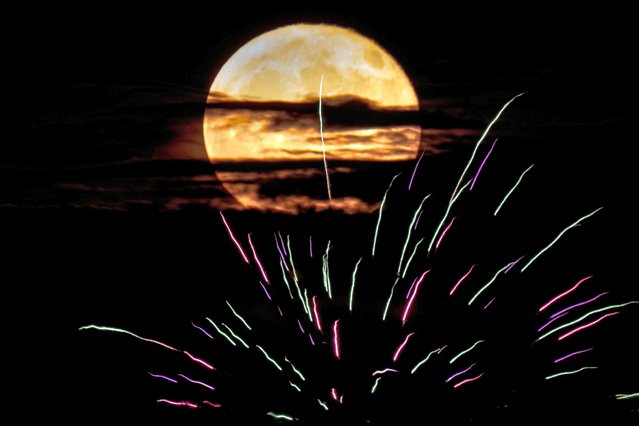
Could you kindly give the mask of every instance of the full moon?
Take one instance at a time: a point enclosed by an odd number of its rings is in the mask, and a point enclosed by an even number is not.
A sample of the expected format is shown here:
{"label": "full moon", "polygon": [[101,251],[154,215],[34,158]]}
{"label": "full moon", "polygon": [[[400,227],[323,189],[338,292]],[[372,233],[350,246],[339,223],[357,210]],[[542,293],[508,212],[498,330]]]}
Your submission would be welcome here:
{"label": "full moon", "polygon": [[[351,29],[325,24],[296,24],[275,29],[252,39],[233,54],[220,69],[210,88],[204,120],[204,141],[209,160],[218,166],[218,176],[232,196],[245,207],[266,210],[278,210],[278,206],[290,206],[297,202],[312,203],[312,198],[303,194],[265,197],[256,186],[268,176],[245,173],[243,178],[229,165],[269,163],[272,175],[274,163],[288,163],[277,175],[278,179],[293,175],[310,178],[315,172],[294,167],[294,163],[321,161],[324,155],[329,161],[387,162],[413,160],[419,148],[421,129],[418,124],[402,122],[360,125],[352,120],[341,123],[339,119],[324,123],[325,145],[322,149],[319,128],[318,104],[320,100],[326,108],[334,110],[333,116],[338,117],[340,111],[368,111],[368,116],[381,117],[387,112],[396,115],[418,111],[418,99],[409,78],[394,58],[376,42]],[[306,208],[322,209],[320,202]],[[246,182],[249,175],[253,177],[253,187]]]}

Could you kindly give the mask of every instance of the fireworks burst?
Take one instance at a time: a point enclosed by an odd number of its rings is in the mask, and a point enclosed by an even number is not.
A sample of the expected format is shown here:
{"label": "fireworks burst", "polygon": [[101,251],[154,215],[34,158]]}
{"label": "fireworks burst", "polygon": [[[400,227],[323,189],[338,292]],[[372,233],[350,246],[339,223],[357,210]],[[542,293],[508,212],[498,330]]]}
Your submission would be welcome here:
{"label": "fireworks burst", "polygon": [[[488,229],[506,215],[530,166],[518,176],[506,176],[501,197],[478,218],[469,213],[494,152],[499,149],[494,141],[478,165],[475,159],[486,136],[520,93],[502,107],[481,136],[450,195],[418,194],[418,172],[423,152],[411,168],[391,179],[371,223],[370,239],[354,239],[348,235],[334,235],[330,228],[321,235],[292,235],[276,231],[273,242],[269,233],[243,232],[220,212],[228,237],[228,250],[236,250],[240,266],[253,279],[242,283],[233,300],[223,300],[213,314],[191,323],[209,349],[195,353],[120,328],[88,325],[80,329],[121,333],[185,356],[165,371],[148,371],[148,377],[174,387],[170,395],[189,395],[189,399],[160,395],[157,403],[192,409],[210,410],[212,416],[249,418],[260,422],[311,424],[391,424],[413,418],[426,409],[433,416],[444,415],[452,421],[467,420],[486,410],[472,401],[489,389],[497,408],[507,407],[510,394],[523,387],[552,386],[563,380],[597,374],[600,368],[598,353],[603,350],[591,332],[616,322],[625,310],[639,301],[606,301],[609,292],[592,293],[601,285],[594,276],[575,270],[573,282],[555,282],[544,285],[543,297],[524,291],[544,274],[531,272],[571,230],[595,218],[601,207],[576,213],[577,221],[541,231],[537,247],[510,247],[506,254],[460,249],[469,237],[478,235],[473,226]],[[618,393],[615,400],[636,399],[637,393]],[[530,298],[518,307],[514,289]],[[322,248],[324,254],[313,256],[313,249]],[[395,236],[401,233],[406,238],[398,242]],[[328,193],[331,197],[327,168],[326,173]],[[454,405],[464,409],[451,412]]]}

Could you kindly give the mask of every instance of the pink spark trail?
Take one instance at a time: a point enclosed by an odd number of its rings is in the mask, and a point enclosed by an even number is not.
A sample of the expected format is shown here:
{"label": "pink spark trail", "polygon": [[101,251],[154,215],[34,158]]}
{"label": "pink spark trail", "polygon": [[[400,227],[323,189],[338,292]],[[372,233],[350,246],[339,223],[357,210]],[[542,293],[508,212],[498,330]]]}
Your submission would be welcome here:
{"label": "pink spark trail", "polygon": [[452,296],[453,294],[461,283],[468,277],[476,265],[472,265],[470,269],[462,276],[449,292],[449,296]]}
{"label": "pink spark trail", "polygon": [[194,409],[198,408],[198,405],[194,403],[187,401],[173,401],[166,399],[158,399],[156,402],[160,403],[164,403],[175,406],[182,406]]}
{"label": "pink spark trail", "polygon": [[259,259],[251,238],[251,234],[248,234],[248,239],[249,243],[253,256],[254,259],[257,265],[264,280],[267,284],[270,284],[269,281],[268,277],[264,268]]}
{"label": "pink spark trail", "polygon": [[208,337],[214,340],[214,337],[207,332],[206,330],[199,326],[193,323],[191,323],[193,327],[199,330],[203,333]]}
{"label": "pink spark trail", "polygon": [[483,308],[483,310],[485,310],[493,303],[496,298],[497,297],[493,297]]}
{"label": "pink spark trail", "polygon": [[541,312],[548,308],[548,307],[556,302],[560,299],[564,297],[572,292],[578,288],[580,284],[593,277],[593,275],[586,277],[577,282],[574,286],[553,298],[545,304],[539,308],[539,312]]}
{"label": "pink spark trail", "polygon": [[460,382],[453,386],[455,389],[467,383],[473,382],[473,381],[477,380],[482,377],[484,373],[482,373],[477,376],[472,378],[466,379]]}
{"label": "pink spark trail", "polygon": [[309,236],[309,252],[310,258],[313,258],[313,247],[312,236],[313,235]]}
{"label": "pink spark trail", "polygon": [[206,400],[202,401],[202,404],[205,404],[211,406],[215,408],[221,408],[222,406],[221,404],[217,403],[213,403]]}
{"label": "pink spark trail", "polygon": [[402,324],[405,324],[406,321],[409,313],[412,306],[417,293],[425,277],[430,271],[430,269],[429,269],[422,274],[419,279],[415,286],[410,298],[406,304],[406,305],[403,316],[402,317]]}
{"label": "pink spark trail", "polygon": [[621,313],[618,311],[610,313],[606,314],[605,314],[596,320],[578,327],[567,333],[566,333],[558,338],[559,341],[563,340],[568,337],[578,332],[597,324],[598,323],[604,319],[608,317]]}
{"label": "pink spark trail", "polygon": [[458,376],[467,372],[473,367],[477,364],[475,363],[474,363],[465,369],[454,374],[448,378],[445,382],[446,383],[448,383],[453,379]]}
{"label": "pink spark trail", "polygon": [[573,353],[568,354],[555,360],[554,359],[554,363],[558,363],[574,356],[580,354],[588,352],[592,350],[593,350],[593,348],[589,348],[589,349],[582,350],[573,352]]}
{"label": "pink spark trail", "polygon": [[435,250],[437,250],[444,237],[448,231],[452,226],[454,222],[455,218],[456,217],[453,217],[448,225],[443,231],[440,236],[435,245]]}
{"label": "pink spark trail", "polygon": [[298,319],[297,318],[297,322],[300,330],[303,335],[305,332],[305,331],[300,320]]}
{"label": "pink spark trail", "polygon": [[397,373],[398,371],[398,370],[390,368],[386,368],[382,370],[377,370],[372,373],[372,376],[375,377],[375,376],[391,372],[393,372]]}
{"label": "pink spark trail", "polygon": [[602,296],[608,294],[608,292],[604,292],[590,299],[583,302],[578,303],[565,308],[560,311],[555,313],[551,315],[551,318],[559,317],[560,316],[572,309],[577,307],[582,306],[596,300]]}
{"label": "pink spark trail", "polygon": [[187,355],[190,359],[199,364],[211,370],[217,371],[216,370],[216,368],[212,365],[203,360],[196,357],[195,357],[188,352],[187,351],[183,351],[183,353]]}
{"label": "pink spark trail", "polygon": [[418,168],[421,161],[425,153],[425,150],[422,150],[422,152],[419,157],[416,163],[412,174],[409,182],[408,189],[410,191]]}
{"label": "pink spark trail", "polygon": [[411,332],[406,336],[404,340],[398,347],[395,352],[393,356],[393,362],[396,362],[411,336],[415,334],[416,333]]}
{"label": "pink spark trail", "polygon": [[231,239],[237,248],[246,264],[250,264],[249,260],[239,242],[234,235],[231,229],[222,212],[223,211],[219,211],[220,215],[229,235]]}
{"label": "pink spark trail", "polygon": [[482,169],[488,158],[492,152],[495,145],[497,141],[497,139],[496,138],[490,149],[480,165],[474,178],[470,186],[469,191],[472,191],[478,177]]}
{"label": "pink spark trail", "polygon": [[340,359],[341,351],[340,352],[339,338],[338,327],[339,319],[334,321],[333,326],[333,337],[334,353],[337,359]]}
{"label": "pink spark trail", "polygon": [[316,303],[317,296],[313,296],[312,298],[313,310],[313,314],[318,331],[323,332],[321,323],[319,315],[319,311],[317,305],[317,301]]}

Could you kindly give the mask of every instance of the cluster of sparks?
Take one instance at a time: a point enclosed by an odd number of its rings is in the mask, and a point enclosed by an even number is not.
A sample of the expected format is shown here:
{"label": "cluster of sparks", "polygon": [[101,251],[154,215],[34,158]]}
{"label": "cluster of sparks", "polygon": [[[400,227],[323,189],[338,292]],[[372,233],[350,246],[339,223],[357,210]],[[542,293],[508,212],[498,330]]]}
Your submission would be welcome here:
{"label": "cluster of sparks", "polygon": [[[423,288],[428,285],[429,274],[434,267],[419,269],[416,261],[422,254],[431,259],[455,226],[456,216],[451,216],[456,202],[465,193],[472,191],[497,142],[493,142],[471,179],[465,178],[475,163],[475,158],[492,127],[508,107],[520,94],[509,100],[501,109],[487,127],[476,144],[469,160],[460,176],[433,234],[418,238],[414,236],[430,194],[424,195],[405,226],[406,238],[397,253],[398,262],[394,281],[388,284],[388,296],[381,311],[377,313],[380,323],[397,321],[400,332],[388,347],[388,363],[366,373],[368,393],[372,398],[390,377],[400,375],[418,377],[436,358],[450,368],[440,379],[455,392],[462,387],[477,386],[492,374],[482,363],[481,350],[485,349],[487,337],[481,336],[464,344],[443,341],[435,344],[424,354],[413,353],[413,357],[401,357],[407,351],[416,351],[414,341],[421,339],[420,330],[410,325]],[[306,285],[294,260],[303,257],[313,259],[314,238],[308,237],[307,253],[293,252],[294,237],[277,232],[273,235],[280,270],[276,273],[262,262],[259,248],[249,232],[244,243],[239,239],[224,214],[219,212],[230,241],[244,264],[255,271],[256,280],[267,301],[284,321],[290,322],[302,338],[297,343],[330,355],[335,363],[343,362],[349,350],[347,340],[349,327],[345,327],[354,315],[356,295],[364,290],[357,286],[358,273],[378,255],[380,229],[383,225],[388,198],[399,175],[394,175],[383,195],[371,239],[372,244],[355,262],[350,277],[339,282],[350,282],[346,304],[334,296],[331,268],[333,242],[327,241],[321,257],[321,288]],[[291,392],[306,394],[319,412],[327,412],[349,404],[349,394],[337,385],[324,388],[309,384],[321,375],[299,369],[292,355],[280,355],[285,351],[280,348],[273,352],[261,339],[255,338],[257,330],[247,318],[247,312],[241,312],[227,300],[226,322],[206,317],[207,326],[191,324],[209,340],[221,338],[231,349],[252,351],[265,365],[278,373]],[[531,344],[546,340],[565,341],[621,313],[622,309],[639,301],[600,305],[607,292],[581,299],[575,295],[595,279],[588,274],[539,305],[536,318],[546,317],[537,330],[538,336]],[[533,253],[504,262],[488,273],[489,279],[483,284],[472,277],[481,266],[477,264],[464,266],[464,273],[447,287],[446,292],[449,298],[462,298],[460,288],[474,288],[474,295],[463,301],[470,310],[481,301],[480,312],[485,311],[496,298],[485,295],[507,274],[522,273],[535,263],[569,231],[599,212],[599,208],[584,215],[563,229],[544,246]],[[181,373],[172,376],[163,373],[149,372],[151,378],[175,384],[180,382],[200,388],[212,396],[196,402],[163,398],[157,399],[157,403],[194,409],[208,407],[222,410],[225,406],[217,396],[223,389],[206,379],[193,378]],[[588,355],[597,350],[594,346],[573,348],[553,361],[545,379],[551,381],[597,369],[597,365],[588,362]],[[121,333],[181,354],[202,368],[204,377],[214,380],[218,369],[208,360],[154,339],[150,339],[120,328],[89,325],[80,329]],[[306,413],[282,412],[280,406],[263,414],[277,422],[293,422],[305,420]],[[498,215],[533,165],[525,169],[494,210],[494,216]],[[408,182],[408,191],[412,191],[423,153],[417,159]],[[617,400],[637,398],[636,394],[616,394]],[[332,193],[327,169],[326,178],[329,199]],[[399,314],[392,317],[393,307]],[[330,353],[322,348],[322,344],[330,349]]]}

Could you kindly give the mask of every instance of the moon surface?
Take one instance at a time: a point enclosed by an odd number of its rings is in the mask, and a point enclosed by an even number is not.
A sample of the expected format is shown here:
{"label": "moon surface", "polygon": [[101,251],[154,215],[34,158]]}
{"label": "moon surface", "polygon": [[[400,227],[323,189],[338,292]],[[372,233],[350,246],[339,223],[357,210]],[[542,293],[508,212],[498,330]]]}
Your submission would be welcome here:
{"label": "moon surface", "polygon": [[[313,197],[277,195],[277,203],[260,193],[258,186],[269,177],[255,170],[243,175],[229,168],[229,164],[271,163],[289,163],[282,170],[298,169],[290,165],[298,162],[321,161],[323,153],[319,130],[318,110],[320,82],[323,78],[321,98],[323,105],[339,113],[341,107],[350,105],[377,114],[418,111],[418,99],[409,78],[394,58],[376,42],[351,29],[325,24],[296,24],[275,29],[252,39],[235,52],[221,67],[210,88],[204,120],[204,141],[209,160],[219,166],[218,176],[230,193],[245,207],[271,210],[270,206],[292,202],[293,198],[312,204]],[[333,124],[329,121],[324,123],[326,158],[330,161],[388,162],[414,159],[419,148],[421,129],[417,124],[358,124],[353,122]],[[305,175],[314,176],[309,170]]]}

